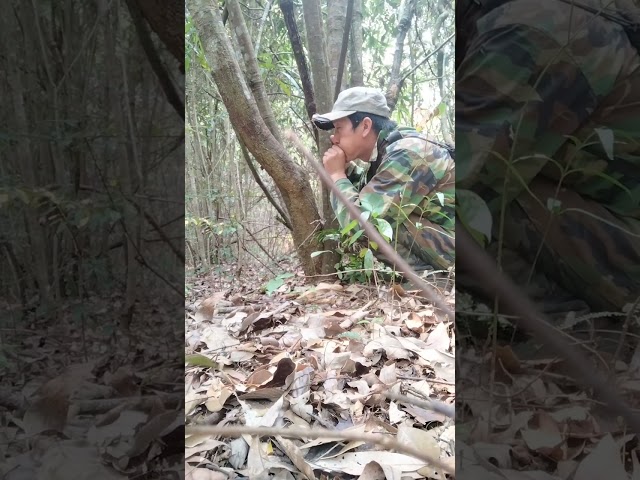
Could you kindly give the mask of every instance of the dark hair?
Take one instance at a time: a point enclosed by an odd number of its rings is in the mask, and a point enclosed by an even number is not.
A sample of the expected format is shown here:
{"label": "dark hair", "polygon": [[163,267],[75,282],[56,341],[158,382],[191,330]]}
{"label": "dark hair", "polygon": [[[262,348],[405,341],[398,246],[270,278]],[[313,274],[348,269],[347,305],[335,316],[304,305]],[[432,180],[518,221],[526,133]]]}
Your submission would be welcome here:
{"label": "dark hair", "polygon": [[372,127],[375,133],[378,134],[383,130],[389,131],[394,130],[397,126],[396,122],[388,118],[373,114],[362,112],[357,112],[346,117],[351,121],[353,129],[357,128],[357,127],[361,122],[364,118],[369,117],[372,121]]}

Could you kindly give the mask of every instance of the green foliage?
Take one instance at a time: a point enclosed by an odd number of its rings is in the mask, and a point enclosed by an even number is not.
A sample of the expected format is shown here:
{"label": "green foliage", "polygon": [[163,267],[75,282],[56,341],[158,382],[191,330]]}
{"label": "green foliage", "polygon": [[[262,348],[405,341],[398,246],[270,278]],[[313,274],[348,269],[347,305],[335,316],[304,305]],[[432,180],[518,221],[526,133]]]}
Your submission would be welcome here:
{"label": "green foliage", "polygon": [[281,287],[284,283],[284,279],[290,278],[295,275],[291,273],[285,273],[279,275],[268,282],[266,284],[263,288],[265,293],[270,296],[276,290]]}
{"label": "green foliage", "polygon": [[[323,230],[317,239],[321,242],[332,240],[338,243],[334,251],[340,255],[340,260],[335,266],[338,277],[351,283],[365,283],[369,281],[374,271],[383,271],[390,274],[389,269],[384,267],[377,268],[373,251],[378,249],[378,245],[364,236],[364,230],[360,226],[358,220],[353,220],[341,230]],[[364,221],[369,221],[388,243],[393,239],[393,229],[389,222],[380,216],[384,205],[379,197],[370,198],[366,197],[361,200],[363,211],[360,218]],[[312,257],[328,252],[328,250],[312,252]]]}

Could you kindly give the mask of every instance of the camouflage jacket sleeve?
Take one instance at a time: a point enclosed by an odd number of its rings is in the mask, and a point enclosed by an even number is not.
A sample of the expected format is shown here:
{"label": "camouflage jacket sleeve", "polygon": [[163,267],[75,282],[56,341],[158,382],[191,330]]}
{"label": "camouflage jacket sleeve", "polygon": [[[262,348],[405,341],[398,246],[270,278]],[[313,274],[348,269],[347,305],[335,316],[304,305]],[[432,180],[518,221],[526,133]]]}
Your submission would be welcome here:
{"label": "camouflage jacket sleeve", "polygon": [[[336,185],[345,196],[359,207],[361,211],[377,212],[379,218],[385,218],[392,226],[403,221],[430,194],[442,176],[450,166],[451,160],[444,150],[427,147],[426,153],[424,141],[419,140],[421,152],[412,147],[416,139],[403,139],[389,145],[378,170],[368,183],[359,190],[349,179],[337,180]],[[350,223],[351,219],[348,211],[335,195],[331,193],[331,203],[339,223],[343,228]]]}
{"label": "camouflage jacket sleeve", "polygon": [[[466,189],[481,189],[491,215],[495,217],[500,207],[500,195],[505,194],[507,202],[524,192],[532,179],[541,173],[553,180],[560,179],[571,155],[562,156],[572,135],[589,120],[602,97],[610,92],[624,66],[626,53],[610,45],[622,44],[625,34],[621,27],[611,22],[596,23],[584,12],[559,2],[553,5],[559,12],[538,8],[535,0],[515,0],[481,17],[477,24],[478,31],[456,73],[456,152],[458,205],[465,196]],[[466,225],[474,220],[465,218],[465,213],[480,211],[476,205],[470,209],[463,209],[456,214]],[[505,183],[506,172],[511,172],[509,181]],[[589,141],[598,143],[598,138],[590,137]]]}

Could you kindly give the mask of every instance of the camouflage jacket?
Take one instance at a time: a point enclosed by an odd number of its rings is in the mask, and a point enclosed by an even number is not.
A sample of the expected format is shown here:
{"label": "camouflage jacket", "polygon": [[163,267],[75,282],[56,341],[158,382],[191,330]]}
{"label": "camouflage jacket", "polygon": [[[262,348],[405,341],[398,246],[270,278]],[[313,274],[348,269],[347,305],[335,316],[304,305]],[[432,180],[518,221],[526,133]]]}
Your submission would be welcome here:
{"label": "camouflage jacket", "polygon": [[[381,132],[369,163],[364,166],[352,163],[347,170],[348,179],[339,179],[336,184],[343,194],[363,211],[368,211],[387,221],[391,225],[393,232],[391,244],[415,268],[421,270],[429,268],[446,268],[454,262],[455,164],[446,149],[428,142],[425,137],[413,129],[400,127],[393,132]],[[331,203],[338,221],[343,228],[351,222],[348,210],[332,193]],[[375,173],[371,171],[371,166],[377,166]]]}
{"label": "camouflage jacket", "polygon": [[[456,72],[456,139],[458,171],[457,182],[457,218],[485,242],[490,241],[502,206],[527,193],[528,186],[535,177],[542,177],[556,183],[562,179],[563,186],[604,205],[617,215],[638,218],[640,211],[640,92],[640,57],[621,25],[561,1],[541,3],[536,0],[513,0],[496,7],[480,17],[476,24],[477,32]],[[579,0],[597,10],[608,4],[618,9],[626,0]]]}

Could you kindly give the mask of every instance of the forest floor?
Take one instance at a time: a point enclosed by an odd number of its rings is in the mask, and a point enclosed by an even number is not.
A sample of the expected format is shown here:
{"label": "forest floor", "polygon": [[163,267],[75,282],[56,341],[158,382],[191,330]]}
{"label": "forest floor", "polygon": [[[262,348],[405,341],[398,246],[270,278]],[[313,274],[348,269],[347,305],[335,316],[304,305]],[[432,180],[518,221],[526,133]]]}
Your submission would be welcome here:
{"label": "forest floor", "polygon": [[182,412],[184,367],[182,352],[171,346],[171,339],[182,337],[181,325],[166,319],[176,318],[176,312],[163,311],[162,301],[148,292],[152,298],[144,303],[146,311],[137,311],[125,334],[119,315],[124,299],[117,295],[106,298],[94,296],[56,307],[56,312],[39,315],[30,312],[4,324],[0,331],[0,478],[7,480],[48,479],[90,480],[95,479],[159,478],[178,479],[183,466],[184,417]]}
{"label": "forest floor", "polygon": [[[316,283],[305,282],[302,273],[293,265],[286,268],[294,275],[277,278],[254,271],[240,279],[224,273],[189,279],[186,314],[186,404],[187,426],[239,426],[272,428],[269,436],[215,436],[209,433],[186,435],[187,478],[208,479],[366,479],[445,478],[445,472],[426,461],[425,457],[440,460],[448,471],[454,469],[455,421],[429,407],[432,399],[452,408],[455,401],[455,338],[452,319],[444,318],[416,291],[388,285],[346,284],[332,277]],[[454,305],[453,280],[443,293],[449,304]],[[424,458],[417,458],[405,452],[411,448],[419,450]],[[293,429],[304,429],[298,437],[286,434]],[[380,445],[380,437],[397,448]]]}

